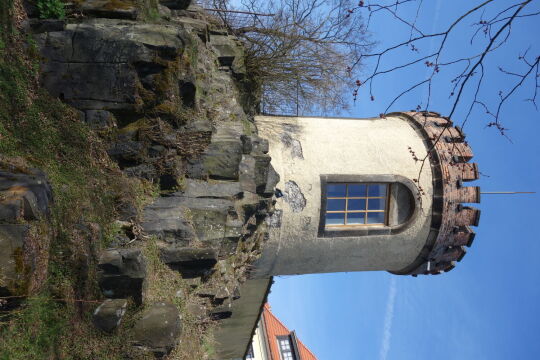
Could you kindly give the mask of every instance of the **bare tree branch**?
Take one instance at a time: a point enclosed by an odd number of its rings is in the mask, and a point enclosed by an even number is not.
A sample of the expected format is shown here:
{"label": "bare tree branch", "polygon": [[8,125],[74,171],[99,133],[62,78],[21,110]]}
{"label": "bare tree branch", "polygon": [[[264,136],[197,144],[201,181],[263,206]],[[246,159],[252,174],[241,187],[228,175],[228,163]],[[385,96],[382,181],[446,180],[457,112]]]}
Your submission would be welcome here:
{"label": "bare tree branch", "polygon": [[[274,13],[273,17],[262,17],[246,15],[241,18],[225,11],[218,14],[231,32],[244,42],[246,51],[246,64],[249,76],[257,81],[262,90],[264,111],[269,112],[293,113],[297,111],[301,113],[316,109],[320,112],[347,108],[350,101],[345,94],[347,87],[352,86],[351,76],[357,77],[356,70],[348,67],[350,59],[357,59],[362,54],[370,50],[371,46],[365,34],[365,27],[360,16],[350,17],[347,10],[356,3],[355,0],[277,0],[273,1],[251,0],[243,0],[241,11],[253,13]],[[227,0],[213,0],[212,7],[225,10],[231,9],[230,4]]]}
{"label": "bare tree branch", "polygon": [[[453,99],[447,114],[451,118],[461,106],[466,108],[465,124],[476,106],[483,107],[486,103],[478,98],[483,95],[482,84],[485,79],[485,66],[486,58],[507,43],[511,36],[512,25],[518,20],[539,15],[540,10],[533,9],[525,14],[523,10],[533,4],[532,0],[517,0],[513,3],[502,7],[500,2],[492,0],[485,0],[459,15],[443,31],[425,32],[417,26],[419,13],[424,4],[423,0],[391,0],[371,2],[362,1],[350,11],[351,14],[364,13],[370,23],[375,13],[383,11],[389,13],[390,19],[394,19],[409,28],[408,38],[381,49],[363,54],[352,63],[352,68],[360,63],[366,63],[367,59],[374,58],[372,69],[362,78],[357,80],[353,93],[353,100],[358,100],[359,89],[368,87],[368,95],[371,100],[375,100],[374,85],[379,77],[406,71],[423,62],[430,70],[426,77],[406,86],[408,87],[391,100],[385,111],[389,110],[400,98],[416,89],[422,88],[427,90],[424,100],[424,110],[428,111],[431,102],[433,82],[438,73],[460,63],[465,64],[453,77],[451,81],[452,86],[448,97]],[[535,108],[538,89],[538,57],[529,57],[526,53],[518,58],[527,66],[526,71],[513,71],[504,66],[498,66],[499,71],[516,79],[512,87],[505,91],[500,91],[499,101],[493,111],[487,111],[500,133],[506,136],[505,129],[500,123],[504,105],[528,79],[535,77],[531,96],[525,100],[532,103]],[[479,34],[483,34],[487,42],[471,55],[462,55],[446,61],[449,56],[454,56],[455,52],[449,52],[448,41],[456,33],[458,26],[462,28],[469,19],[481,10],[480,19],[471,24],[475,29],[472,33],[469,41],[472,46]],[[391,55],[408,48],[413,56],[401,56],[402,60],[387,67],[381,66]],[[437,41],[436,50],[426,54],[417,47],[424,40]],[[414,11],[409,11],[412,15],[410,20],[403,16],[400,7],[415,4]],[[469,91],[470,79],[480,72],[480,78]],[[473,97],[464,98],[464,94],[473,91]]]}
{"label": "bare tree branch", "polygon": [[[368,96],[371,100],[375,99],[376,83],[382,79],[412,71],[419,72],[419,66],[423,63],[428,69],[424,76],[403,85],[404,89],[389,99],[385,110],[385,114],[407,94],[416,94],[420,88],[425,92],[416,110],[428,113],[434,96],[440,96],[441,84],[437,85],[437,95],[433,91],[438,78],[437,74],[445,72],[444,80],[450,77],[448,89],[448,108],[445,115],[452,117],[463,110],[462,128],[467,124],[476,109],[490,117],[485,126],[496,128],[499,133],[510,141],[507,130],[502,121],[505,105],[518,94],[523,94],[525,88],[532,92],[524,100],[532,104],[537,110],[536,102],[539,85],[540,54],[528,55],[529,49],[519,55],[517,63],[510,59],[516,59],[505,54],[505,62],[495,63],[493,54],[507,48],[509,43],[517,43],[512,35],[512,28],[523,20],[540,15],[538,3],[531,0],[516,0],[504,3],[500,1],[490,0],[481,1],[459,15],[442,29],[424,31],[418,19],[424,5],[424,0],[381,0],[377,1],[360,1],[358,5],[350,10],[350,17],[361,13],[368,21],[367,28],[384,15],[387,22],[391,21],[402,28],[408,29],[405,36],[397,37],[396,42],[363,54],[358,58],[351,62],[353,69],[358,63],[370,69],[357,80],[353,89],[353,100],[360,101],[360,90],[365,88]],[[498,89],[489,88],[483,84],[495,71],[508,77],[508,81]],[[456,51],[451,45],[458,39],[463,42],[463,34],[468,32],[470,37],[465,39],[471,48]],[[443,128],[434,140],[434,146],[448,132],[447,128]],[[431,151],[421,160],[419,178]],[[421,48],[426,42],[431,44],[429,50]],[[410,56],[403,56],[405,50],[410,51]],[[453,146],[454,150],[459,152],[459,147]],[[494,94],[498,94],[494,101]]]}

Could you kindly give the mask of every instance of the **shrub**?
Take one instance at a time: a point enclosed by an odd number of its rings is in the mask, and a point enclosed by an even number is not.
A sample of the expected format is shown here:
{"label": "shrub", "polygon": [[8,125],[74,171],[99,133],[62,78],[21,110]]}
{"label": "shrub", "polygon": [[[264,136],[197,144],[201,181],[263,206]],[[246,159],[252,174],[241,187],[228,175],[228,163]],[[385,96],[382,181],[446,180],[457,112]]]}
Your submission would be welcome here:
{"label": "shrub", "polygon": [[37,3],[38,11],[39,9],[40,18],[45,19],[51,18],[62,19],[65,17],[65,13],[64,4],[61,0],[38,0]]}

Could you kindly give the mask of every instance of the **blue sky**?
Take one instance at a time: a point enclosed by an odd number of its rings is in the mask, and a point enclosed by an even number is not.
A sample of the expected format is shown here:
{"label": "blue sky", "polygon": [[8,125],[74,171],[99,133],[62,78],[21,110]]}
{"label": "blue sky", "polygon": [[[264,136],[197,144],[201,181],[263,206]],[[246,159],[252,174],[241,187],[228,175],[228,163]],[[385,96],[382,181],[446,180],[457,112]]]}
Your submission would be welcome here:
{"label": "blue sky", "polygon": [[[484,195],[478,207],[483,210],[475,241],[462,261],[453,271],[437,276],[396,276],[383,272],[347,273],[277,277],[269,298],[273,311],[322,360],[399,359],[479,360],[484,359],[538,359],[540,355],[540,270],[539,266],[540,236],[535,226],[539,223],[538,194],[509,196]],[[531,103],[522,100],[528,97],[534,84],[526,83],[504,109],[502,118],[512,142],[501,136],[492,128],[484,128],[491,119],[481,110],[474,111],[465,130],[482,173],[488,175],[475,183],[485,191],[509,190],[539,191],[540,165],[539,114]],[[375,101],[369,101],[369,96],[362,89],[350,115],[356,117],[372,117],[381,113],[396,94],[411,85],[410,81],[426,75],[427,68],[421,65],[414,69],[380,78],[375,87]],[[511,63],[514,71],[524,70],[517,62],[518,53],[531,44],[530,54],[539,54],[540,16],[525,19],[513,27],[511,42],[488,58],[488,65]],[[426,31],[441,29],[465,9],[471,8],[480,1],[456,1],[430,0],[425,2],[418,21]],[[387,16],[375,18],[372,24],[373,37],[383,47],[395,42],[404,29]],[[444,68],[438,76],[430,109],[446,115],[450,109],[448,72]],[[495,69],[486,76],[485,88],[482,93],[487,104],[494,104],[499,89],[506,90],[512,79]],[[469,22],[451,40],[446,60],[469,49],[468,36],[470,29]],[[410,110],[421,104],[425,89],[406,96],[392,107],[389,111]],[[384,65],[389,67],[397,59],[411,54],[403,51],[390,57]],[[464,118],[465,110],[461,109],[452,117],[457,124]],[[434,45],[429,42],[418,45],[422,51]],[[465,93],[465,99],[471,99],[471,93]],[[510,1],[496,0],[503,5]]]}

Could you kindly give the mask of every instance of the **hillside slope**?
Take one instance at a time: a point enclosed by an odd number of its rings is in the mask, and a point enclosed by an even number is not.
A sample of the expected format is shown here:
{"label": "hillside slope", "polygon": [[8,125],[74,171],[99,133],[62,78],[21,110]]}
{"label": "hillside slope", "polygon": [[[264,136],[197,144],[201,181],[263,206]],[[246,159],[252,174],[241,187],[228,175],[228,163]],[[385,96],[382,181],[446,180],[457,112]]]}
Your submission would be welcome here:
{"label": "hillside slope", "polygon": [[142,358],[167,355],[172,359],[202,359],[214,357],[210,330],[218,320],[230,316],[229,306],[240,296],[238,289],[265,236],[264,220],[273,208],[272,196],[277,177],[270,165],[267,142],[258,137],[252,118],[258,99],[252,92],[254,83],[244,71],[242,45],[196,6],[189,6],[189,1],[78,0],[65,7],[65,19],[42,19],[46,16],[64,14],[52,11],[57,0],[23,1],[16,0],[1,3],[0,72],[0,334],[0,359],[97,359]]}

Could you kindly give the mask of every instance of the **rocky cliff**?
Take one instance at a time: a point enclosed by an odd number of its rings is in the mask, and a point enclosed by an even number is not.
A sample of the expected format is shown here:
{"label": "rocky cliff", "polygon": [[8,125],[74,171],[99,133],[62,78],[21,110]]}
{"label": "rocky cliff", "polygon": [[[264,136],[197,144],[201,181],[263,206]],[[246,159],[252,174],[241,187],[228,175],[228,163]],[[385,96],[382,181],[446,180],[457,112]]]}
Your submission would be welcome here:
{"label": "rocky cliff", "polygon": [[[40,349],[44,358],[96,358],[97,354],[107,354],[108,358],[160,356],[183,359],[212,358],[207,332],[215,321],[229,316],[232,303],[242,295],[238,290],[265,237],[264,220],[272,210],[274,186],[279,178],[270,165],[267,142],[259,137],[252,119],[258,99],[244,66],[242,45],[202,9],[186,1],[78,0],[66,5],[66,19],[40,19],[40,9],[33,1],[3,5],[3,24],[16,27],[27,39],[12,30],[2,43],[12,43],[11,51],[2,45],[0,49],[17,63],[2,62],[3,101],[15,110],[8,84],[21,80],[25,103],[43,102],[36,110],[38,119],[50,100],[56,110],[47,117],[46,127],[54,130],[55,136],[49,140],[42,123],[28,121],[30,109],[6,111],[2,114],[2,141],[7,139],[0,169],[0,245],[1,251],[0,305],[5,313],[2,337],[24,334],[28,313],[44,310],[49,321],[63,311],[70,314],[66,320],[74,333],[89,338],[88,346],[66,339],[66,330],[40,323],[38,331],[55,333]],[[35,358],[14,341],[2,340],[7,358]],[[30,128],[45,144],[29,148],[24,142]],[[23,78],[12,77],[8,70],[19,66]],[[66,163],[70,164],[72,172],[57,171]],[[19,124],[32,124],[23,135]],[[24,68],[25,64],[36,68],[30,73]]]}

